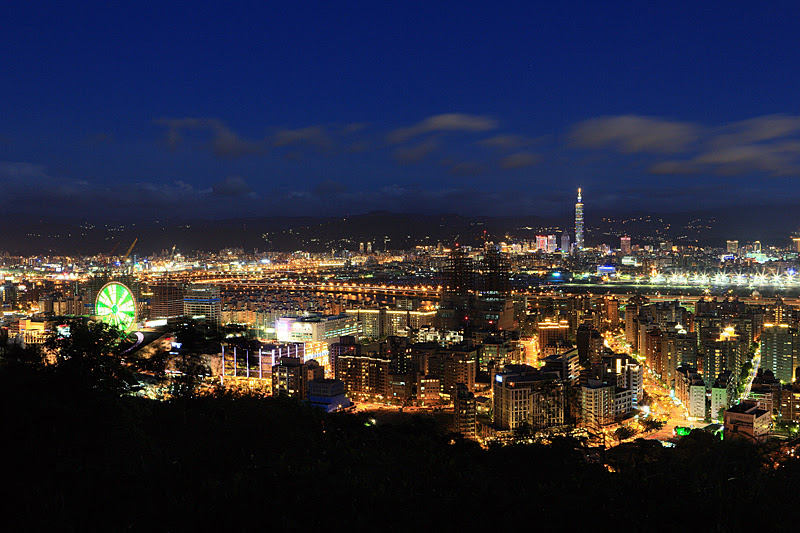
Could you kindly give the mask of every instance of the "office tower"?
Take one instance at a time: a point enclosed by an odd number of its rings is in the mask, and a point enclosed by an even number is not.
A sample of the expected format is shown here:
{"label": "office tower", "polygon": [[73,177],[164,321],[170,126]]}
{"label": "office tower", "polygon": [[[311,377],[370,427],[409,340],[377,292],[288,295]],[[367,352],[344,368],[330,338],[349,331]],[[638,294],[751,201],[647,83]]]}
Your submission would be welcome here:
{"label": "office tower", "polygon": [[738,240],[728,240],[727,243],[727,252],[732,254],[736,254],[738,251]]}
{"label": "office tower", "polygon": [[620,250],[623,255],[629,255],[631,252],[631,238],[628,236],[623,236],[620,240]]}
{"label": "office tower", "polygon": [[536,238],[537,247],[537,251],[541,251],[546,252],[547,250],[547,236],[541,235],[537,235]]}
{"label": "office tower", "polygon": [[183,302],[184,300],[184,284],[178,281],[165,280],[157,282],[151,286],[152,292],[151,309],[150,318],[163,318],[180,316],[184,314]]}
{"label": "office tower", "polygon": [[569,325],[567,320],[561,320],[555,321],[548,319],[538,323],[537,328],[538,341],[540,353],[543,356],[560,353],[566,342],[569,330]]}
{"label": "office tower", "polygon": [[481,273],[476,313],[476,325],[493,329],[509,329],[513,327],[514,314],[513,307],[513,301],[510,295],[510,265],[507,255],[502,253],[495,247],[490,247],[486,252],[481,266]]}
{"label": "office tower", "polygon": [[324,342],[330,345],[339,341],[341,336],[354,336],[356,339],[361,336],[361,324],[357,317],[348,314],[328,315],[315,314],[310,316],[298,317],[282,317],[276,320],[276,334],[279,342]]}
{"label": "office tower", "polygon": [[547,238],[547,252],[549,253],[553,253],[556,251],[557,247],[557,239],[556,235],[548,235]]}
{"label": "office tower", "polygon": [[799,252],[800,254],[800,237],[794,237],[793,239],[792,237],[793,247],[795,252]]}
{"label": "office tower", "polygon": [[207,323],[219,324],[221,316],[221,308],[220,287],[212,285],[191,284],[186,290],[183,300],[183,314],[188,317],[204,319]]}
{"label": "office tower", "polygon": [[772,371],[775,378],[784,383],[790,383],[794,381],[794,370],[798,362],[796,353],[799,345],[797,330],[786,324],[765,324],[760,338],[761,352],[761,368]]}
{"label": "office tower", "polygon": [[569,252],[570,246],[570,239],[569,234],[565,231],[564,231],[561,236],[561,248],[562,252]]}
{"label": "office tower", "polygon": [[508,257],[496,248],[493,247],[486,251],[482,267],[482,274],[480,290],[482,294],[493,297],[505,298],[508,294],[510,289],[510,265]]}
{"label": "office tower", "polygon": [[469,325],[474,316],[477,281],[472,258],[468,256],[463,248],[456,246],[451,252],[445,265],[442,283],[444,290],[437,315],[438,327],[445,329],[456,329],[460,327]]}
{"label": "office tower", "polygon": [[581,190],[579,187],[578,191],[577,202],[575,206],[575,247],[579,250],[584,248],[584,217]]}
{"label": "office tower", "polygon": [[359,245],[359,253],[362,254],[365,252],[364,242],[360,242]]}
{"label": "office tower", "polygon": [[762,246],[760,241],[754,241],[753,246],[753,251],[756,253],[761,253],[762,249]]}

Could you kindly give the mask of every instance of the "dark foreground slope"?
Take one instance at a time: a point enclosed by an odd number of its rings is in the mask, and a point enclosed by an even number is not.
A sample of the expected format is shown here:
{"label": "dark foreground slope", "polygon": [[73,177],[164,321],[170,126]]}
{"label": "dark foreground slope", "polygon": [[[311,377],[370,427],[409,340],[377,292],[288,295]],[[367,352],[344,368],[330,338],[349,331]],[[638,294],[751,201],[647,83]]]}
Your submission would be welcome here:
{"label": "dark foreground slope", "polygon": [[550,526],[559,529],[630,526],[660,531],[704,515],[704,530],[719,531],[742,530],[756,524],[792,524],[800,501],[800,479],[796,462],[776,469],[764,467],[765,455],[754,447],[726,445],[701,433],[689,437],[672,451],[641,441],[606,454],[616,473],[609,471],[573,442],[564,440],[549,446],[512,446],[482,450],[473,443],[452,438],[423,416],[389,425],[365,425],[365,419],[354,415],[327,416],[291,401],[222,395],[165,402],[97,393],[69,384],[58,371],[8,364],[0,370],[3,475],[0,491],[5,520],[35,530],[74,531],[148,531],[271,530],[324,528],[334,530],[501,530]]}

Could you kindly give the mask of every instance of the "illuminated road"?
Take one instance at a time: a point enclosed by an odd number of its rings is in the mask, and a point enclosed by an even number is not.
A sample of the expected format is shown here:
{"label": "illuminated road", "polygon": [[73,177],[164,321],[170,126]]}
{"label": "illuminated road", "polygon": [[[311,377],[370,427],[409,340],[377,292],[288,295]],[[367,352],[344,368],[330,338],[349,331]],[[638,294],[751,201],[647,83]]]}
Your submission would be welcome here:
{"label": "illuminated road", "polygon": [[757,374],[758,370],[760,366],[761,358],[760,343],[756,351],[752,363],[753,367],[746,384],[744,393],[742,397],[744,398],[748,398],[751,390],[752,384]]}
{"label": "illuminated road", "polygon": [[[699,423],[688,420],[688,414],[685,408],[670,396],[669,392],[650,372],[644,362],[640,361],[643,369],[643,388],[651,399],[650,416],[665,423],[665,427],[656,432],[637,435],[646,439],[668,440],[673,437],[674,428],[678,426],[694,427]],[[630,347],[625,342],[623,332],[615,335],[606,335],[606,344],[617,353],[631,353]]]}
{"label": "illuminated road", "polygon": [[693,426],[697,423],[688,420],[687,413],[684,407],[676,402],[669,394],[669,391],[662,386],[657,380],[646,371],[645,374],[644,387],[651,400],[650,410],[651,416],[658,420],[664,421],[665,425],[661,430],[641,436],[646,439],[650,439],[667,440],[672,438],[674,434],[674,428],[678,426]]}

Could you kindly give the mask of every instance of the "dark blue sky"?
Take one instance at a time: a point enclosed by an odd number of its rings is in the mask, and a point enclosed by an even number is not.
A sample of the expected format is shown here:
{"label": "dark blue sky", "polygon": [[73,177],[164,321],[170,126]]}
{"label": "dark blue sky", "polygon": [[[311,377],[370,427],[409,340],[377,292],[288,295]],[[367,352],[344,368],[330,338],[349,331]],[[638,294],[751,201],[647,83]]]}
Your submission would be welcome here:
{"label": "dark blue sky", "polygon": [[378,2],[152,3],[122,7],[101,3],[9,2],[0,9],[0,186],[11,194],[10,210],[37,214],[224,217],[285,214],[353,214],[375,210],[459,212],[465,214],[564,214],[570,211],[576,187],[584,187],[587,211],[640,209],[666,211],[799,199],[800,155],[800,9],[795,2],[557,2],[405,2],[388,5]]}

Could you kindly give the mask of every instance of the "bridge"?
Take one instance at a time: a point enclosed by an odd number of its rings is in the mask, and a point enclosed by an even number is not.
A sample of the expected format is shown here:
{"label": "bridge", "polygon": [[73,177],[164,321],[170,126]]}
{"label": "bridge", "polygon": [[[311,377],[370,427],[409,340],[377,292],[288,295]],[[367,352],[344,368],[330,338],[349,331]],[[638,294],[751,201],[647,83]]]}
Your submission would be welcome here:
{"label": "bridge", "polygon": [[413,297],[422,299],[435,300],[441,299],[442,286],[418,285],[413,286],[361,284],[344,282],[321,282],[293,280],[244,279],[237,277],[219,277],[200,280],[195,280],[196,283],[213,284],[229,289],[254,289],[284,291],[304,291],[367,294],[401,297]]}

